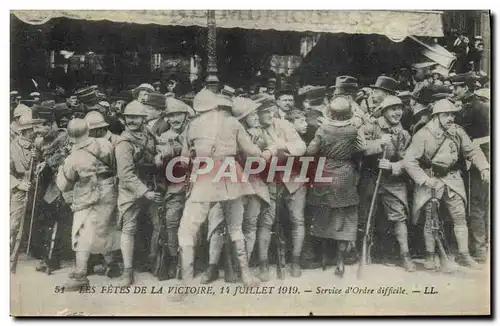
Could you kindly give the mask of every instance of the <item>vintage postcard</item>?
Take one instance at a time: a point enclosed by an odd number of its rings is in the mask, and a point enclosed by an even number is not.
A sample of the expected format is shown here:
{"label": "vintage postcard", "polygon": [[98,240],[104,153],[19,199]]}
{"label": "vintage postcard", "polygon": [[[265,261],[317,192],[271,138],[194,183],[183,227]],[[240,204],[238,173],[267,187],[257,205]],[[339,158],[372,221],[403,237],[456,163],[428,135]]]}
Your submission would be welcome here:
{"label": "vintage postcard", "polygon": [[490,236],[490,119],[491,41],[490,11],[330,10],[15,10],[10,12],[10,310],[12,316],[296,316],[491,315]]}

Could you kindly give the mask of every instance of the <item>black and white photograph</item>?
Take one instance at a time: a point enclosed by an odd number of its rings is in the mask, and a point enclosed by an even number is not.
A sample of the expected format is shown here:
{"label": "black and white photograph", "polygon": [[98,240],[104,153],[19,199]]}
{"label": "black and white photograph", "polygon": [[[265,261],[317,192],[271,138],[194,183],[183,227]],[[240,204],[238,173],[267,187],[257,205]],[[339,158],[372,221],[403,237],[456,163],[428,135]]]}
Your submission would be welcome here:
{"label": "black and white photograph", "polygon": [[42,316],[132,316],[179,317],[198,316],[279,317],[302,316],[491,316],[490,146],[491,14],[490,10],[86,10],[9,10],[10,66],[10,153],[10,315],[15,317]]}

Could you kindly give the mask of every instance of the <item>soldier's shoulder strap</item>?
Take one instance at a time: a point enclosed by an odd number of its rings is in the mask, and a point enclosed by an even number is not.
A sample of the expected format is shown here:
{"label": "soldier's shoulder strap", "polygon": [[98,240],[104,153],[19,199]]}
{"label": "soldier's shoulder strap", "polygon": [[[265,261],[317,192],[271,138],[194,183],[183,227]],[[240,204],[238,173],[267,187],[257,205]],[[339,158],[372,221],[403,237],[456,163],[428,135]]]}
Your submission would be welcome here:
{"label": "soldier's shoulder strap", "polygon": [[107,167],[112,169],[112,162],[109,162],[103,159],[100,154],[101,154],[101,146],[98,140],[96,139],[95,139],[92,144],[96,144],[94,152],[87,147],[89,146],[78,149],[83,151],[86,152],[94,157],[99,161],[102,163]]}

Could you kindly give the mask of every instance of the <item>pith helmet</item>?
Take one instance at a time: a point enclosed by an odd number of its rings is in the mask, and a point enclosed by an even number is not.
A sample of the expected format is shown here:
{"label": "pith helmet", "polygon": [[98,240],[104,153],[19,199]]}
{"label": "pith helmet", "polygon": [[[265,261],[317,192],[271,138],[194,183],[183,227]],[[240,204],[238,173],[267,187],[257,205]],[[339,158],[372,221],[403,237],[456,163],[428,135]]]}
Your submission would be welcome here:
{"label": "pith helmet", "polygon": [[100,112],[96,111],[92,111],[87,113],[84,119],[88,123],[89,127],[89,129],[95,129],[109,126],[109,125],[105,120],[103,116]]}
{"label": "pith helmet", "polygon": [[166,108],[167,106],[166,113],[167,115],[175,113],[183,113],[188,114],[189,112],[190,107],[185,103],[172,97],[168,97],[167,99],[166,97]]}
{"label": "pith helmet", "polygon": [[446,99],[444,99],[437,101],[433,106],[433,108],[432,115],[449,112],[455,112],[460,111],[460,108],[456,106],[450,101]]}
{"label": "pith helmet", "polygon": [[136,100],[135,100],[131,102],[125,107],[123,115],[127,116],[147,116],[147,114],[145,108],[143,104]]}
{"label": "pith helmet", "polygon": [[20,117],[26,113],[31,112],[31,109],[27,106],[24,104],[20,104],[14,109],[13,116],[15,118]]}
{"label": "pith helmet", "polygon": [[254,101],[250,99],[241,97],[238,97],[233,100],[233,105],[232,112],[233,116],[239,120],[244,118],[250,114],[251,113],[256,111],[257,109],[261,104]]}

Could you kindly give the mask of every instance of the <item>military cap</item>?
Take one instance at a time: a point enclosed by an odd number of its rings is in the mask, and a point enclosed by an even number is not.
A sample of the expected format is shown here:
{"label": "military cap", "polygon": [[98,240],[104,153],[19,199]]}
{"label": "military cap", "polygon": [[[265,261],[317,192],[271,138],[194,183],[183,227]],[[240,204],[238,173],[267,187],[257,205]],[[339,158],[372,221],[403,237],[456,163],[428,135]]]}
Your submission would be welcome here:
{"label": "military cap", "polygon": [[32,112],[34,118],[42,119],[46,121],[54,121],[55,117],[55,111],[52,107],[41,105],[37,105],[33,107]]}
{"label": "military cap", "polygon": [[86,87],[79,89],[75,92],[75,94],[80,102],[85,103],[89,103],[96,100],[98,97],[97,92],[98,94],[98,87],[95,85],[87,87]]}
{"label": "military cap", "polygon": [[276,98],[277,98],[283,95],[295,95],[295,90],[293,85],[289,83],[284,83],[276,92],[275,94]]}
{"label": "military cap", "polygon": [[326,87],[320,86],[312,86],[302,90],[302,94],[298,93],[301,98],[302,96],[305,101],[307,100],[312,106],[321,105],[323,102],[326,95]]}

